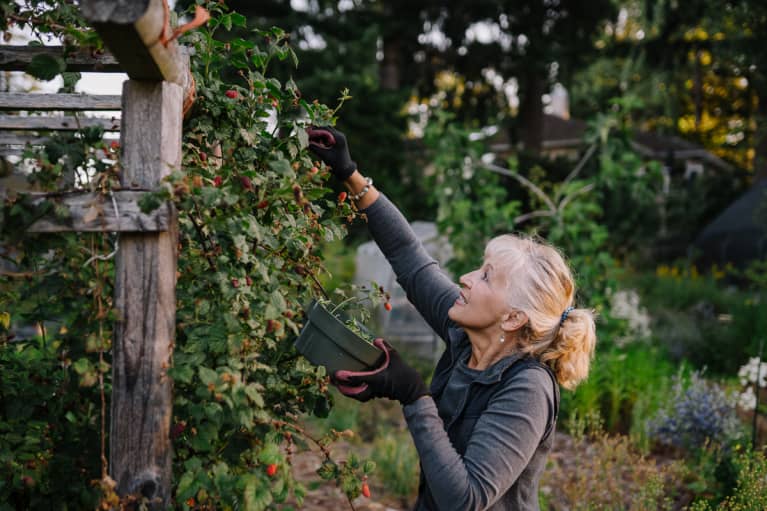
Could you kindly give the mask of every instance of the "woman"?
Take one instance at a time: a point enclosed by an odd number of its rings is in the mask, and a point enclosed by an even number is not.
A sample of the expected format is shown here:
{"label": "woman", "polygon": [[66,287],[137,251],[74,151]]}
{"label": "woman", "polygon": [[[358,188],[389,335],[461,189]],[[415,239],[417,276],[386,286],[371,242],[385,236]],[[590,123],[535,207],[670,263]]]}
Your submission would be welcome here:
{"label": "woman", "polygon": [[460,289],[451,282],[425,250],[398,209],[360,173],[351,158],[344,134],[332,128],[313,128],[309,130],[310,147],[343,182],[357,206],[366,215],[369,230],[393,268],[409,299],[447,345],[428,389],[418,373],[381,339],[376,344],[386,352],[388,362],[376,370],[367,372],[338,371],[334,376],[341,392],[362,402],[378,396],[400,401],[420,459],[421,474],[416,510],[538,510],[538,483],[552,445],[559,403],[559,384],[571,390],[587,375],[596,340],[594,323],[591,311],[573,307],[575,288],[570,270],[556,249],[527,238],[503,234],[487,243],[483,265],[459,279]]}

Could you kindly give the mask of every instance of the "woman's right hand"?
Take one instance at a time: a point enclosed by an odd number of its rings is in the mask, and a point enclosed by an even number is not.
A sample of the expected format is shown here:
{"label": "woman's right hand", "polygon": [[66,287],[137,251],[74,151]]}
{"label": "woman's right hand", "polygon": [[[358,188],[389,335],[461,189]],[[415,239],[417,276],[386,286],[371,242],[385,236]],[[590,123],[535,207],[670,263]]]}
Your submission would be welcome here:
{"label": "woman's right hand", "polygon": [[309,136],[309,149],[321,159],[325,164],[329,166],[333,175],[343,182],[357,170],[357,165],[351,158],[346,137],[342,132],[331,127],[311,127],[306,129]]}

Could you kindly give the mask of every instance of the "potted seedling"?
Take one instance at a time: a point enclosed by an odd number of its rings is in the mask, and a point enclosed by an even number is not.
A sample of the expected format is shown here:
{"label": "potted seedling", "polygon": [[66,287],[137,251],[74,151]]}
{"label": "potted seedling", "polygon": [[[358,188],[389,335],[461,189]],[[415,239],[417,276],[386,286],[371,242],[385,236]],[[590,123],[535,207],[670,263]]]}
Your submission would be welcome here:
{"label": "potted seedling", "polygon": [[374,286],[367,297],[360,298],[356,296],[346,299],[335,305],[328,298],[319,298],[312,300],[306,310],[305,324],[295,343],[295,348],[313,364],[325,366],[329,374],[333,374],[338,370],[362,371],[376,367],[383,359],[383,352],[373,344],[375,337],[365,327],[360,317],[364,317],[363,313],[354,314],[349,310],[349,306],[355,304],[359,307],[362,302],[368,301],[377,302],[383,296],[386,300],[384,306],[389,310],[388,293],[378,286]]}

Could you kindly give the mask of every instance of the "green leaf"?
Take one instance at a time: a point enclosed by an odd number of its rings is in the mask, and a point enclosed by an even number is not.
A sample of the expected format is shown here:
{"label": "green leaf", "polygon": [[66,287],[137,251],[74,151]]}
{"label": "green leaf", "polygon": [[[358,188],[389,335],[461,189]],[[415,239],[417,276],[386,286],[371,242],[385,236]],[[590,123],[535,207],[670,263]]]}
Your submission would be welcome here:
{"label": "green leaf", "polygon": [[47,81],[51,80],[66,70],[66,64],[63,58],[58,56],[46,55],[44,54],[33,57],[26,69],[26,72],[36,78]]}
{"label": "green leaf", "polygon": [[88,358],[80,358],[72,364],[72,368],[80,375],[81,375],[89,371],[93,371],[93,366]]}
{"label": "green leaf", "polygon": [[370,474],[374,471],[376,467],[376,463],[374,461],[370,460],[366,460],[363,465],[363,469],[362,467],[364,473],[369,475]]}
{"label": "green leaf", "polygon": [[193,486],[193,484],[195,477],[193,473],[188,471],[184,473],[179,481],[176,491],[177,498],[180,500],[184,500],[188,498],[193,496],[196,492],[196,487]]}
{"label": "green leaf", "polygon": [[271,160],[269,163],[269,168],[274,171],[283,176],[288,176],[292,177],[294,174],[293,168],[288,160],[283,158],[275,160]]}
{"label": "green leaf", "polygon": [[260,452],[258,458],[261,463],[266,465],[273,464],[278,462],[280,458],[280,453],[279,446],[274,443],[266,443]]}
{"label": "green leaf", "polygon": [[259,484],[258,478],[250,474],[245,477],[244,504],[245,511],[261,511],[266,509],[272,502],[272,496],[268,488],[265,484]]}
{"label": "green leaf", "polygon": [[260,408],[264,408],[264,401],[262,396],[259,392],[256,384],[251,383],[246,386],[245,389],[246,394],[254,404]]}
{"label": "green leaf", "polygon": [[206,385],[213,383],[214,385],[218,379],[218,373],[210,368],[204,367],[199,367],[198,373],[202,382]]}

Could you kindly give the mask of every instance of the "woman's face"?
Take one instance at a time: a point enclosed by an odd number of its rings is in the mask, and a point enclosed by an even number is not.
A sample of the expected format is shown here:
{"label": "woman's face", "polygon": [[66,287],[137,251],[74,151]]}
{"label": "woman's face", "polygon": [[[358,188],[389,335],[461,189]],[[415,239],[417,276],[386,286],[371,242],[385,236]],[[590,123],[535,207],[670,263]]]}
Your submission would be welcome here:
{"label": "woman's face", "polygon": [[510,309],[506,301],[505,291],[506,286],[502,275],[497,272],[493,266],[487,261],[478,269],[462,276],[459,280],[461,287],[460,295],[448,312],[448,316],[459,325],[467,329],[478,330],[484,330],[494,326],[499,325],[504,316]]}

